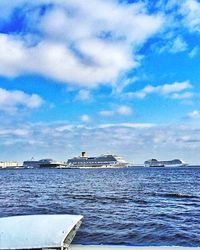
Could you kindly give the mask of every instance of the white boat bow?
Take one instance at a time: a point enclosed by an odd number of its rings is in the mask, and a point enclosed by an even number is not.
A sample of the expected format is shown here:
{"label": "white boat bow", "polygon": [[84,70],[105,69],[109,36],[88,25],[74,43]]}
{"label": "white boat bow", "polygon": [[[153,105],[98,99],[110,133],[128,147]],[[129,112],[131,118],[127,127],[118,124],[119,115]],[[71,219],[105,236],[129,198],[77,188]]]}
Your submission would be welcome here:
{"label": "white boat bow", "polygon": [[62,249],[60,250],[68,249],[70,244],[74,237],[81,223],[83,216],[73,215],[30,215],[26,216],[16,216],[10,217],[0,218],[0,250],[15,249],[21,250],[24,249]]}

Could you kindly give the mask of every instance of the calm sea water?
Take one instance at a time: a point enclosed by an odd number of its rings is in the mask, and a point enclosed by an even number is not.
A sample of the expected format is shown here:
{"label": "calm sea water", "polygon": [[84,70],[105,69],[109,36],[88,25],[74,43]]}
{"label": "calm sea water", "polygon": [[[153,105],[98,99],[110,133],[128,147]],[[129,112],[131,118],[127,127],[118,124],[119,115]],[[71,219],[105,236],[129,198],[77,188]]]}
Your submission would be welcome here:
{"label": "calm sea water", "polygon": [[186,168],[143,168],[121,169],[76,169],[72,170],[60,169],[46,169],[0,170],[0,217],[6,216],[28,214],[80,214],[84,216],[83,223],[75,239],[75,243],[90,244],[120,244],[143,245],[165,245],[200,246],[200,168]]}

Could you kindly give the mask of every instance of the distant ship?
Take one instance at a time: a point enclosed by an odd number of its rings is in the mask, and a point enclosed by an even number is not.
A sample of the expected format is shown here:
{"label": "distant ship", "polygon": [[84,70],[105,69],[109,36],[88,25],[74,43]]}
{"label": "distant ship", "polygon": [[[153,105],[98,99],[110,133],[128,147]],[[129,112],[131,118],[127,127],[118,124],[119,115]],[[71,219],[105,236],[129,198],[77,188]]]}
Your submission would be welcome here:
{"label": "distant ship", "polygon": [[151,159],[144,162],[144,164],[145,167],[180,167],[188,165],[179,159],[176,159],[168,161],[159,161],[156,159]]}
{"label": "distant ship", "polygon": [[82,152],[81,156],[68,159],[67,163],[68,167],[73,168],[120,168],[127,167],[128,165],[128,164],[122,157],[114,155],[109,154],[107,155],[102,155],[95,157],[88,157],[86,156],[86,152]]}
{"label": "distant ship", "polygon": [[52,159],[40,159],[42,160],[34,161],[36,160],[24,161],[23,163],[23,167],[26,168],[46,168],[44,167],[49,168],[59,168],[66,167],[66,163],[60,161],[56,161]]}

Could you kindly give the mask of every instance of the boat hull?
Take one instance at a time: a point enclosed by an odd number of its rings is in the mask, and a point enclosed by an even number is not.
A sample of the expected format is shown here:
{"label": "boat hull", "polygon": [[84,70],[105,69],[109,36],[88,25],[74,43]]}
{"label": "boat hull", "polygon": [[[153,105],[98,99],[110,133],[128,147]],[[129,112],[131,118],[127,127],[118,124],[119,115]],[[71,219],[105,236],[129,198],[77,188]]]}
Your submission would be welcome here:
{"label": "boat hull", "polygon": [[78,215],[36,215],[16,216],[10,217],[0,218],[0,250],[15,249],[15,250],[40,249],[61,249],[63,250],[68,248],[80,225],[83,217]]}

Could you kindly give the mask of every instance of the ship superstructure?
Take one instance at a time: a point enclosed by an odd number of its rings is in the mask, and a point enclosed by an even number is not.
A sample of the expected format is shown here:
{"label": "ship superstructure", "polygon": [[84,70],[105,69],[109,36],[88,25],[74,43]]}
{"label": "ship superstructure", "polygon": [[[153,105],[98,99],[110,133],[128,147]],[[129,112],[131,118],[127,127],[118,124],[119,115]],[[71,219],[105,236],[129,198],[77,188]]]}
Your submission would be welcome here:
{"label": "ship superstructure", "polygon": [[72,158],[67,160],[68,167],[73,168],[118,168],[127,167],[128,164],[122,157],[110,154],[97,156],[95,157],[87,157],[87,156],[85,152],[82,152],[81,156]]}

